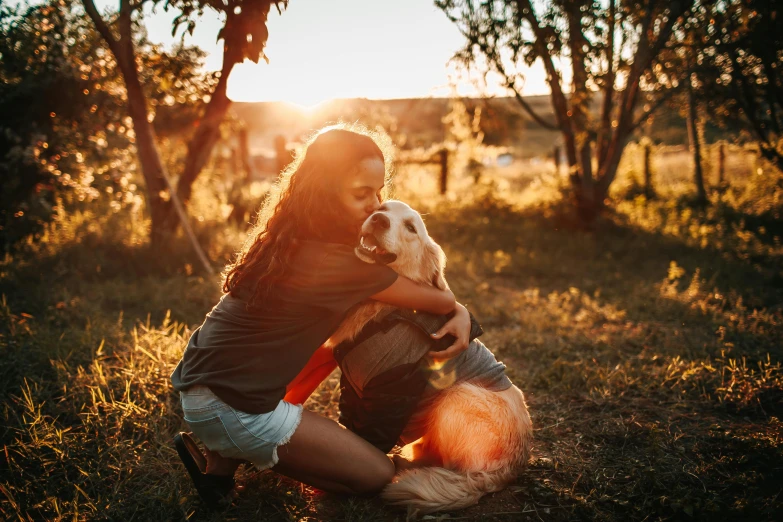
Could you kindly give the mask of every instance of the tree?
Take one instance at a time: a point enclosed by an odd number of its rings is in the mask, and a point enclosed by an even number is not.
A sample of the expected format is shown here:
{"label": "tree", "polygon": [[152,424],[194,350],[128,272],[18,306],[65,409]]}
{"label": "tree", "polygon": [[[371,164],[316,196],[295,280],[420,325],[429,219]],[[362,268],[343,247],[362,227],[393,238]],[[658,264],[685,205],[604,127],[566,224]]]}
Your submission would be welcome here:
{"label": "tree", "polygon": [[225,17],[225,23],[217,37],[224,40],[222,69],[218,75],[218,82],[211,94],[209,102],[188,145],[188,150],[183,171],[178,180],[177,193],[185,203],[189,200],[193,183],[207,162],[214,147],[220,137],[219,127],[232,103],[227,96],[227,81],[235,65],[249,59],[255,63],[261,58],[268,59],[264,53],[265,44],[268,38],[266,23],[271,4],[275,4],[279,12],[287,6],[288,0],[268,1],[260,0],[248,1],[235,0],[224,2],[197,0],[179,0],[170,4],[181,10],[181,14],[174,20],[173,34],[181,25],[186,25],[188,31],[192,32],[198,18],[207,7],[216,11]]}
{"label": "tree", "polygon": [[[147,187],[148,201],[152,223],[151,234],[152,243],[159,246],[169,234],[175,221],[170,218],[172,205],[207,270],[211,271],[208,262],[196,242],[188,223],[184,208],[163,165],[157,148],[154,128],[150,121],[149,103],[140,83],[138,57],[134,36],[141,22],[141,14],[145,0],[119,0],[119,12],[108,21],[99,14],[92,0],[82,0],[84,8],[116,60],[126,88],[128,114],[133,121],[138,157]],[[287,5],[287,0],[227,0],[222,2],[182,0],[169,2],[170,6],[181,10],[181,15],[174,21],[174,32],[183,23],[191,33],[195,27],[197,17],[209,8],[225,16],[225,24],[217,36],[224,41],[224,59],[223,70],[211,96],[210,102],[198,124],[199,129],[193,137],[202,147],[190,146],[186,165],[190,165],[188,181],[183,182],[183,193],[189,194],[191,184],[203,166],[217,138],[217,128],[229,106],[225,91],[228,74],[233,66],[246,58],[256,61],[262,56],[268,35],[266,21],[271,5]],[[147,0],[157,4],[161,0]]]}
{"label": "tree", "polygon": [[[563,137],[571,184],[576,198],[577,207],[584,219],[591,220],[603,206],[609,187],[615,178],[623,150],[632,132],[682,85],[682,74],[674,61],[660,59],[665,50],[676,48],[694,4],[692,0],[664,1],[622,1],[556,0],[540,6],[528,0],[511,0],[480,2],[473,0],[436,0],[436,4],[459,28],[466,39],[466,46],[454,57],[469,67],[484,63],[485,70],[498,73],[526,113],[542,127],[560,131]],[[538,61],[543,62],[555,116],[554,122],[540,116],[521,94],[522,75],[518,73],[523,65],[531,66]],[[602,97],[597,117],[591,111],[597,93]],[[566,72],[570,74],[570,93],[563,78]]]}
{"label": "tree", "polygon": [[704,140],[705,119],[703,115],[703,106],[699,94],[704,85],[699,80],[697,72],[703,68],[703,49],[706,44],[701,37],[709,23],[712,4],[698,2],[688,14],[680,28],[680,37],[676,46],[669,46],[661,51],[660,60],[671,64],[673,68],[683,71],[683,75],[678,82],[684,86],[684,92],[680,92],[667,101],[670,110],[678,112],[685,119],[689,145],[692,156],[694,186],[696,190],[696,204],[705,206],[708,202],[704,179],[703,165],[704,159],[702,151]]}
{"label": "tree", "polygon": [[[8,252],[18,240],[37,232],[51,216],[57,201],[68,203],[90,202],[98,198],[110,198],[112,207],[137,203],[133,187],[134,163],[128,152],[136,137],[126,121],[121,79],[114,60],[103,48],[101,38],[81,12],[74,10],[74,0],[51,0],[34,6],[0,5],[0,191],[0,241]],[[137,41],[138,57],[142,69],[141,82],[152,104],[159,105],[158,131],[166,133],[190,126],[201,103],[200,93],[210,81],[198,72],[205,55],[197,49],[181,46],[166,54],[142,38]],[[165,95],[182,101],[167,105],[155,82],[172,82],[174,77],[180,81]]]}
{"label": "tree", "polygon": [[699,54],[699,67],[694,71],[699,83],[697,95],[717,122],[730,125],[739,123],[748,130],[758,145],[761,155],[783,172],[783,72],[780,67],[783,62],[783,10],[773,2],[761,0],[733,0],[712,6],[700,35],[701,50]]}

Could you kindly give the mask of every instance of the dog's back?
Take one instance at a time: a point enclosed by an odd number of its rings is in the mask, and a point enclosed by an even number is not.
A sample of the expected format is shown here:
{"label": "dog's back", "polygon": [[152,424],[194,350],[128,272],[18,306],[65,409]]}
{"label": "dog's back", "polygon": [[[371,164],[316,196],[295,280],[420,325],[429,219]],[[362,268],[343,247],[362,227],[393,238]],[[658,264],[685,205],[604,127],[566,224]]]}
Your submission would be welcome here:
{"label": "dog's back", "polygon": [[492,352],[478,340],[473,340],[467,350],[458,356],[435,365],[429,379],[428,385],[425,389],[421,401],[417,410],[411,418],[400,440],[405,443],[413,442],[424,435],[428,428],[431,412],[444,393],[460,383],[469,382],[496,393],[509,388],[513,385],[505,373],[505,365],[497,360]]}
{"label": "dog's back", "polygon": [[459,509],[475,504],[484,494],[502,489],[513,479],[528,460],[532,435],[532,426],[522,393],[514,386],[501,392],[493,392],[471,383],[460,383],[442,392],[429,414],[428,431],[423,440],[424,452],[438,457],[443,463],[443,467],[423,467],[402,472],[382,493],[383,498],[391,503],[405,506],[426,513],[447,509]]}
{"label": "dog's back", "polygon": [[[441,448],[448,451],[439,451],[445,468],[490,472],[506,467],[516,468],[527,462],[529,449],[530,421],[523,398],[514,392],[493,392],[471,383],[463,383],[443,391],[430,415],[428,435],[429,441],[436,451]],[[513,462],[509,462],[509,454],[514,456]]]}

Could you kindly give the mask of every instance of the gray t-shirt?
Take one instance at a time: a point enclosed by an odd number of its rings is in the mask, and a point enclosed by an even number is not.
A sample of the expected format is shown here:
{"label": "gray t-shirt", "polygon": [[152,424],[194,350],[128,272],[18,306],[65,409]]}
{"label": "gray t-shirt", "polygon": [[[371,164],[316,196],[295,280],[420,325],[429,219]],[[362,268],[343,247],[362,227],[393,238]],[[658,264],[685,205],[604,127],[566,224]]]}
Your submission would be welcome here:
{"label": "gray t-shirt", "polygon": [[[285,394],[286,387],[302,369],[316,349],[336,330],[349,308],[390,286],[399,276],[387,266],[366,263],[357,258],[352,247],[347,245],[300,240],[299,246],[283,279],[277,283],[269,299],[260,306],[248,307],[247,300],[227,293],[207,315],[203,324],[193,332],[181,360],[171,376],[174,389],[181,392],[196,384],[207,386],[222,400],[234,408],[249,413],[265,413],[273,410]],[[248,295],[246,290],[237,295]]]}
{"label": "gray t-shirt", "polygon": [[[468,382],[476,384],[493,391],[502,391],[511,387],[512,383],[505,374],[505,365],[497,360],[492,352],[476,338],[469,344],[469,348],[456,357],[447,360],[439,367],[433,368],[416,411],[409,421],[401,437],[405,443],[412,442],[424,434],[427,412],[433,404],[439,392],[457,383]],[[355,346],[343,359],[340,366],[344,376],[361,397],[363,388],[376,376],[394,367],[418,361],[432,349],[432,341],[418,328],[406,322],[399,322],[385,332],[380,332]]]}

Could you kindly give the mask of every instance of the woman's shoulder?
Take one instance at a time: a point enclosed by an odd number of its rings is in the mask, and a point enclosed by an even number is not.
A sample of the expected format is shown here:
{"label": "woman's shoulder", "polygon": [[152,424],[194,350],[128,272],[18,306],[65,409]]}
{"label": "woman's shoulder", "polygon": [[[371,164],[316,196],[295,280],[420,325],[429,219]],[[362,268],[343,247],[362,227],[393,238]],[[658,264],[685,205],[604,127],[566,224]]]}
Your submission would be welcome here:
{"label": "woman's shoulder", "polygon": [[321,269],[332,267],[339,268],[345,268],[363,263],[356,255],[353,247],[348,245],[337,243],[331,243],[308,240],[300,240],[294,258],[295,264],[307,266],[317,265]]}
{"label": "woman's shoulder", "polygon": [[392,269],[386,266],[363,261],[357,257],[353,246],[336,243],[328,243],[313,241],[302,241],[295,264],[296,264],[298,273],[306,269],[318,282],[364,280],[389,279],[396,275]]}
{"label": "woman's shoulder", "polygon": [[328,255],[336,254],[337,255],[344,255],[353,254],[354,250],[354,247],[343,243],[336,243],[305,239],[298,239],[296,243],[298,251],[311,253],[318,252]]}

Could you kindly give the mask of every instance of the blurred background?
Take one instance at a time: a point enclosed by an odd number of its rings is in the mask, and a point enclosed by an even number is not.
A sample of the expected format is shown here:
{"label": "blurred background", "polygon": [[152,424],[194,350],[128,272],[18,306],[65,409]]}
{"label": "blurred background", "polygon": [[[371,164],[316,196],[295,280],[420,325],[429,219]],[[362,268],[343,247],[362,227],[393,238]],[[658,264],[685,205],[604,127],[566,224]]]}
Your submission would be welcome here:
{"label": "blurred background", "polygon": [[[221,295],[219,274],[243,241],[278,174],[312,133],[334,122],[358,122],[388,136],[395,146],[393,194],[423,212],[430,233],[449,255],[447,280],[485,325],[485,340],[527,397],[536,429],[535,456],[516,484],[458,515],[467,519],[602,520],[705,518],[771,520],[781,517],[783,377],[783,221],[783,15],[778,2],[757,0],[343,1],[289,0],[57,0],[34,2],[0,0],[0,349],[0,392],[3,420],[0,460],[0,513],[8,519],[207,519],[168,441],[184,427],[168,378],[190,334]],[[248,492],[219,519],[392,520],[405,516],[371,500],[333,498],[268,472],[247,472]],[[339,376],[335,373],[310,400],[307,407],[335,418]]]}

